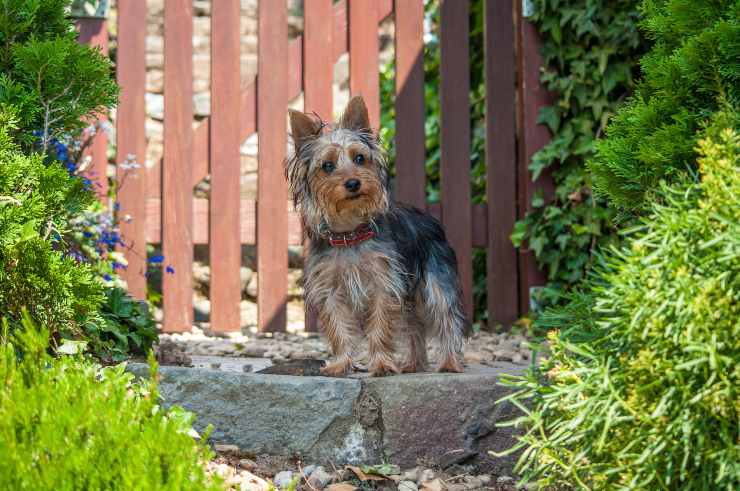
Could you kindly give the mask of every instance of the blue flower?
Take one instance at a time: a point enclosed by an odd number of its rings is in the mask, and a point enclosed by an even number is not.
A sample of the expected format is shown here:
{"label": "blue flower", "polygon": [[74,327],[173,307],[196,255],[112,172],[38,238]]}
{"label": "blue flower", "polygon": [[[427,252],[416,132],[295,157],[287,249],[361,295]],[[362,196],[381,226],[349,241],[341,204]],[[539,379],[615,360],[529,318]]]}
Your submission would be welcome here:
{"label": "blue flower", "polygon": [[173,274],[175,273],[175,269],[170,265],[169,264],[166,268],[166,273]]}
{"label": "blue flower", "polygon": [[106,281],[111,281],[112,279],[111,275],[106,273],[103,277]]}
{"label": "blue flower", "polygon": [[155,255],[151,257],[150,257],[148,261],[149,263],[156,264],[162,263],[164,259],[164,256],[162,255]]}

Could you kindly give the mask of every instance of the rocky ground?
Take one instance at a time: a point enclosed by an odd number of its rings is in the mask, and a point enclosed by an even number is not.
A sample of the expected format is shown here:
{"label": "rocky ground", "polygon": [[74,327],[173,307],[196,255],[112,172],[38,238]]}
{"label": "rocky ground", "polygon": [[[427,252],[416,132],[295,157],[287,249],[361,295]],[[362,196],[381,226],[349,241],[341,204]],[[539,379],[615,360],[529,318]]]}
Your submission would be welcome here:
{"label": "rocky ground", "polygon": [[215,445],[216,457],[207,464],[209,473],[220,476],[225,482],[228,489],[236,491],[269,491],[271,484],[276,490],[317,491],[354,491],[367,490],[430,491],[458,491],[479,490],[508,491],[517,489],[514,478],[509,476],[494,476],[486,474],[473,474],[463,467],[443,470],[422,466],[404,470],[390,464],[370,466],[351,466],[327,468],[280,457],[244,455],[235,445]]}
{"label": "rocky ground", "polygon": [[[192,332],[186,333],[160,334],[160,361],[165,364],[189,364],[189,356],[214,356],[264,358],[277,362],[294,359],[326,359],[331,357],[327,343],[319,334],[302,332],[288,333],[260,333],[256,332],[219,334],[215,335],[206,328],[193,327]],[[478,332],[471,335],[465,346],[464,363],[490,365],[498,361],[505,361],[517,364],[528,364],[531,359],[530,344],[522,334]]]}

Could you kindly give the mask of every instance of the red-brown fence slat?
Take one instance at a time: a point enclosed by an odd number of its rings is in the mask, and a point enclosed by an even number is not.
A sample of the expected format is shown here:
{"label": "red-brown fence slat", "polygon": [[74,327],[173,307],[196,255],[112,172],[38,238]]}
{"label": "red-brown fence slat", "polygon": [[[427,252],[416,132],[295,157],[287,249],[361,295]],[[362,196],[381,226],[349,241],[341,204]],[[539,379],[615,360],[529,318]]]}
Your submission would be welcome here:
{"label": "red-brown fence slat", "polygon": [[378,17],[377,9],[378,5],[377,0],[349,0],[349,38],[350,92],[351,96],[362,96],[367,104],[371,128],[377,131],[380,119],[379,74],[379,47],[378,24],[372,20]]}
{"label": "red-brown fence slat", "polygon": [[191,329],[193,315],[192,294],[192,269],[193,255],[192,232],[192,204],[193,200],[192,175],[192,122],[193,118],[192,95],[192,33],[193,29],[192,0],[166,0],[164,12],[165,27],[164,32],[164,154],[162,174],[162,247],[164,256],[163,289],[164,328],[166,332],[187,331]]}
{"label": "red-brown fence slat", "polygon": [[116,171],[118,186],[117,193],[117,208],[122,238],[125,244],[123,249],[128,265],[121,273],[122,278],[126,281],[130,294],[140,300],[146,300],[146,203],[145,196],[146,170],[145,101],[146,79],[145,53],[146,25],[141,19],[142,2],[135,0],[119,0],[117,20],[118,41],[118,53],[116,65],[117,81],[121,89],[116,116],[117,129],[116,134],[117,143]]}
{"label": "red-brown fence slat", "polygon": [[518,289],[517,252],[509,239],[516,219],[516,155],[515,110],[516,85],[515,74],[515,48],[513,6],[512,1],[486,0],[484,37],[485,44],[486,122],[486,148],[488,224],[487,273],[488,317],[490,324],[499,323],[509,327],[518,317]]}
{"label": "red-brown fence slat", "polygon": [[[108,156],[107,158],[108,136],[105,130],[108,123],[107,114],[96,114],[96,128],[89,147],[84,152],[84,156],[91,159],[90,166],[83,172],[93,183],[94,190],[100,200],[107,204],[107,198],[109,186],[107,176]],[[107,56],[109,51],[108,28],[106,19],[89,17],[79,19],[78,24],[79,34],[78,38],[80,43],[86,44],[100,49],[100,53]]]}
{"label": "red-brown fence slat", "polygon": [[395,138],[396,152],[396,174],[395,193],[399,201],[424,209],[426,204],[425,141],[424,74],[424,46],[423,35],[424,7],[423,0],[395,0],[395,18],[396,34],[395,38],[396,76],[396,134]]}
{"label": "red-brown fence slat", "polygon": [[286,327],[287,282],[288,262],[288,241],[287,186],[283,174],[283,161],[285,156],[287,139],[286,120],[288,93],[288,42],[286,2],[259,0],[258,92],[258,179],[257,224],[258,309],[258,323],[260,331],[284,331]]}
{"label": "red-brown fence slat", "polygon": [[240,118],[238,101],[240,94],[240,0],[219,0],[212,3],[211,24],[211,77],[210,166],[211,178],[209,220],[210,292],[210,326],[215,331],[238,331],[240,327],[241,282],[240,277],[241,256],[240,225]]}
{"label": "red-brown fence slat", "polygon": [[[550,200],[554,193],[554,185],[549,170],[542,173],[536,182],[532,181],[529,165],[533,155],[549,141],[551,136],[546,125],[537,122],[540,109],[552,103],[552,97],[540,82],[540,69],[542,62],[540,53],[541,43],[536,27],[522,16],[520,4],[517,15],[519,38],[518,61],[520,77],[518,84],[520,107],[520,146],[518,168],[518,193],[519,217],[523,218],[531,208],[532,197],[539,188],[546,202]],[[520,309],[522,313],[529,311],[531,306],[530,295],[532,287],[546,284],[546,273],[538,268],[533,252],[523,246],[519,251],[519,282],[520,290],[519,297]]]}
{"label": "red-brown fence slat", "polygon": [[472,288],[472,228],[470,180],[470,151],[469,62],[468,36],[469,28],[469,7],[467,1],[441,0],[440,53],[441,141],[441,166],[440,171],[442,211],[443,222],[448,238],[456,253],[466,315],[472,320],[473,309]]}
{"label": "red-brown fence slat", "polygon": [[[303,72],[304,98],[304,111],[316,114],[323,120],[329,122],[333,121],[333,73],[334,59],[332,49],[333,24],[326,21],[333,16],[332,0],[305,0],[304,7]],[[316,331],[318,327],[318,320],[316,314],[307,307],[305,313],[305,325],[307,331]],[[309,247],[307,237],[303,248]]]}

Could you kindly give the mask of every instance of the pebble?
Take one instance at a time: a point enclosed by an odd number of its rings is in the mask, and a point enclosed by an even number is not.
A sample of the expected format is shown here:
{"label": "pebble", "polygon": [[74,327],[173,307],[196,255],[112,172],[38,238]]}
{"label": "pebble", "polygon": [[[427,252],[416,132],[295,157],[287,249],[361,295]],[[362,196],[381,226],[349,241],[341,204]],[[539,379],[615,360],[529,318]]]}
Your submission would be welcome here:
{"label": "pebble", "polygon": [[509,484],[514,483],[515,479],[513,477],[507,476],[499,476],[496,481],[499,484]]}
{"label": "pebble", "polygon": [[257,463],[250,459],[240,459],[238,464],[241,469],[243,469],[247,471],[252,471],[257,468]]}
{"label": "pebble", "polygon": [[405,481],[400,481],[398,484],[398,491],[418,491],[418,487],[416,483],[412,481],[408,480],[403,480]]}
{"label": "pebble", "polygon": [[400,481],[411,481],[415,483],[419,482],[420,467],[416,467],[406,471],[402,473],[400,477]]}
{"label": "pebble", "polygon": [[309,486],[317,489],[318,490],[322,490],[332,482],[334,476],[326,471],[322,466],[318,466],[310,475],[308,482]]}
{"label": "pebble", "polygon": [[424,469],[419,475],[417,482],[420,483],[425,483],[425,482],[434,480],[435,476],[435,474],[433,470],[429,469]]}
{"label": "pebble", "polygon": [[214,446],[214,450],[219,453],[226,453],[235,454],[239,452],[239,448],[237,445],[227,444],[215,444]]}
{"label": "pebble", "polygon": [[303,468],[303,474],[307,477],[308,477],[316,470],[318,466],[314,465],[308,465]]}
{"label": "pebble", "polygon": [[293,478],[293,471],[282,471],[274,475],[273,482],[278,489],[287,488],[290,484]]}

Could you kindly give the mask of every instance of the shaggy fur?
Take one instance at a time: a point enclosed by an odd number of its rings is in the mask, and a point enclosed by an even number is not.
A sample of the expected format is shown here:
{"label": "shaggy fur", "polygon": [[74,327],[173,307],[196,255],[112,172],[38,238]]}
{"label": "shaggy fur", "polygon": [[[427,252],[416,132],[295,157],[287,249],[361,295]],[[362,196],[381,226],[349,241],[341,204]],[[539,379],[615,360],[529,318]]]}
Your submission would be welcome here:
{"label": "shaggy fur", "polygon": [[[359,340],[367,340],[368,370],[376,377],[393,373],[423,371],[427,366],[426,337],[430,330],[439,342],[440,358],[439,371],[462,372],[462,367],[459,361],[466,321],[462,310],[455,255],[438,220],[414,208],[392,202],[389,197],[387,164],[377,138],[370,132],[367,110],[361,97],[352,98],[338,125],[329,127],[316,118],[297,111],[290,111],[292,136],[295,146],[295,153],[287,162],[286,171],[291,197],[302,215],[310,241],[306,271],[305,291],[308,305],[316,310],[336,360],[322,369],[324,375],[342,376],[356,367],[353,360]],[[347,234],[368,224],[374,233],[372,238],[344,247],[331,246],[329,238]],[[400,366],[395,356],[398,338],[403,338],[408,347],[406,357]]]}

